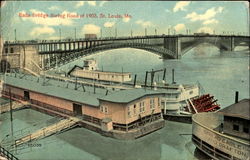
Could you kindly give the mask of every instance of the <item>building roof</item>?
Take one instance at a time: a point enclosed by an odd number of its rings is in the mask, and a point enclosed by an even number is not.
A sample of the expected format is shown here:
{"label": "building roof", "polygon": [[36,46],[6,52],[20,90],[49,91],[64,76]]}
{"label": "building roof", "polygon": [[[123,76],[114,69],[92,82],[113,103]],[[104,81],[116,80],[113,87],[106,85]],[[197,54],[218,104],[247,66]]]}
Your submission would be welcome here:
{"label": "building roof", "polygon": [[125,90],[114,92],[113,93],[103,97],[99,98],[100,100],[112,102],[121,103],[128,103],[134,100],[138,99],[147,95],[155,95],[164,94],[164,93],[157,91],[146,89],[141,88],[139,89],[133,89]]}
{"label": "building roof", "polygon": [[6,84],[19,88],[43,94],[60,98],[71,101],[89,105],[95,107],[99,107],[99,100],[101,100],[118,103],[128,103],[132,101],[148,95],[155,95],[164,94],[164,92],[159,90],[143,89],[144,88],[137,89],[133,89],[113,91],[109,91],[107,95],[106,94],[107,90],[100,88],[95,88],[96,93],[94,95],[93,91],[94,91],[93,87],[85,86],[84,85],[85,91],[84,93],[82,86],[78,85],[79,86],[78,90],[74,90],[75,85],[71,83],[66,88],[66,82],[50,79],[51,80],[45,79],[45,80],[40,77],[38,81],[38,77],[27,75],[24,76],[17,74],[16,78],[13,73],[11,76],[6,76],[5,80],[4,80]]}
{"label": "building roof", "polygon": [[99,106],[99,101],[97,98],[102,96],[105,94],[94,94],[89,91],[83,92],[83,90],[74,90],[74,88],[71,84],[71,87],[65,88],[67,87],[59,87],[60,82],[53,80],[49,80],[49,83],[44,84],[43,86],[43,81],[41,78],[38,83],[37,79],[39,78],[33,79],[32,82],[29,76],[27,79],[23,78],[22,79],[8,76],[6,76],[6,78],[5,83],[9,85],[35,92],[44,94],[64,99],[71,101],[85,104],[93,106]]}
{"label": "building roof", "polygon": [[250,99],[245,99],[241,100],[237,103],[235,103],[219,111],[219,113],[220,113],[226,116],[241,118],[243,119],[250,120]]}

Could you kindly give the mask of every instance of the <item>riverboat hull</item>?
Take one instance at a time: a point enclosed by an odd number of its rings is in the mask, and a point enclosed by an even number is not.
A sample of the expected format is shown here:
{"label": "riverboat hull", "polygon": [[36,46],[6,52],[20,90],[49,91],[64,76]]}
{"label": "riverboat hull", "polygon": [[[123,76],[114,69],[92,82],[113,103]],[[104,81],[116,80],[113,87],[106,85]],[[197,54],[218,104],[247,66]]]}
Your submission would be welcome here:
{"label": "riverboat hull", "polygon": [[222,128],[220,127],[223,120],[223,117],[217,113],[211,113],[200,113],[193,115],[192,119],[193,121],[192,136],[192,140],[196,147],[203,152],[212,158],[218,160],[224,159],[227,160],[245,160],[250,159],[250,145],[249,141],[243,139],[228,135],[223,133]]}

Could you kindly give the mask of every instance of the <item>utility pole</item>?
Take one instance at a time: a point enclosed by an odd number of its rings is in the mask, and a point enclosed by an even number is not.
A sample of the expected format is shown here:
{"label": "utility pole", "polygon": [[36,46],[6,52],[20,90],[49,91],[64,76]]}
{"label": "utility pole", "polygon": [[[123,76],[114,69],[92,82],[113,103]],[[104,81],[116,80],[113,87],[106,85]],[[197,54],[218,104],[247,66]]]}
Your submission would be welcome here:
{"label": "utility pole", "polygon": [[75,41],[76,39],[76,28],[74,29],[75,33]]}
{"label": "utility pole", "polygon": [[115,28],[115,37],[117,37],[117,28]]}
{"label": "utility pole", "polygon": [[131,37],[133,37],[133,32],[131,28]]}
{"label": "utility pole", "polygon": [[10,105],[10,113],[11,127],[11,133],[13,139],[13,118],[12,105],[12,99],[11,92],[11,88],[9,88],[9,99],[10,103],[9,101]]}
{"label": "utility pole", "polygon": [[123,66],[122,68],[122,84],[124,80],[123,70]]}
{"label": "utility pole", "polygon": [[16,36],[16,28],[14,31],[15,39],[15,41],[17,41]]}
{"label": "utility pole", "polygon": [[60,42],[61,40],[61,28],[59,28],[59,32]]}
{"label": "utility pole", "polygon": [[155,29],[155,35],[157,35],[157,29]]}
{"label": "utility pole", "polygon": [[102,29],[100,29],[100,36],[102,39]]}
{"label": "utility pole", "polygon": [[112,27],[109,27],[109,37],[112,37]]}
{"label": "utility pole", "polygon": [[145,28],[145,36],[147,36],[147,28]]}
{"label": "utility pole", "polygon": [[168,28],[168,35],[170,35],[170,28]]}

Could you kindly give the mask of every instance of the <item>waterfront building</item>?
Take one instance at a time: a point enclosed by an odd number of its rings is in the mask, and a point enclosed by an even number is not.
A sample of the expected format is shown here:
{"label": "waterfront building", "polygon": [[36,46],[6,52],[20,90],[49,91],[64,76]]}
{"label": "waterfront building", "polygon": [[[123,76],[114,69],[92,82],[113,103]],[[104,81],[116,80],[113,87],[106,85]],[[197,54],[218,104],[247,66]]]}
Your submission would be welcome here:
{"label": "waterfront building", "polygon": [[46,110],[46,112],[51,113],[65,114],[71,116],[76,116],[82,119],[82,125],[105,135],[122,139],[131,139],[139,137],[161,128],[164,126],[164,121],[162,117],[161,108],[160,104],[163,93],[148,89],[144,89],[112,90],[111,91],[101,88],[89,86],[85,86],[78,84],[67,84],[67,82],[58,81],[51,79],[45,79],[27,75],[11,74],[6,75],[6,81],[3,86],[2,94],[8,97],[11,93],[11,97],[16,100],[28,101],[31,105],[39,110]]}

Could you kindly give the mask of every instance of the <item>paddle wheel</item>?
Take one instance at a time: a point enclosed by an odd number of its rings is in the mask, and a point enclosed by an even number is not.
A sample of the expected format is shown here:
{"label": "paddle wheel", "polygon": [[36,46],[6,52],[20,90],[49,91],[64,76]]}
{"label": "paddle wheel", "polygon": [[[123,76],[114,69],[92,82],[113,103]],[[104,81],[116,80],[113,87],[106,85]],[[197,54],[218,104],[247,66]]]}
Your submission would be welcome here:
{"label": "paddle wheel", "polygon": [[191,100],[188,105],[193,107],[188,107],[190,108],[192,113],[195,114],[193,113],[206,112],[213,112],[218,110],[219,108],[220,110],[219,104],[217,104],[217,99],[214,99],[214,96],[213,96],[209,94],[207,94],[200,96],[201,97],[191,99]]}

